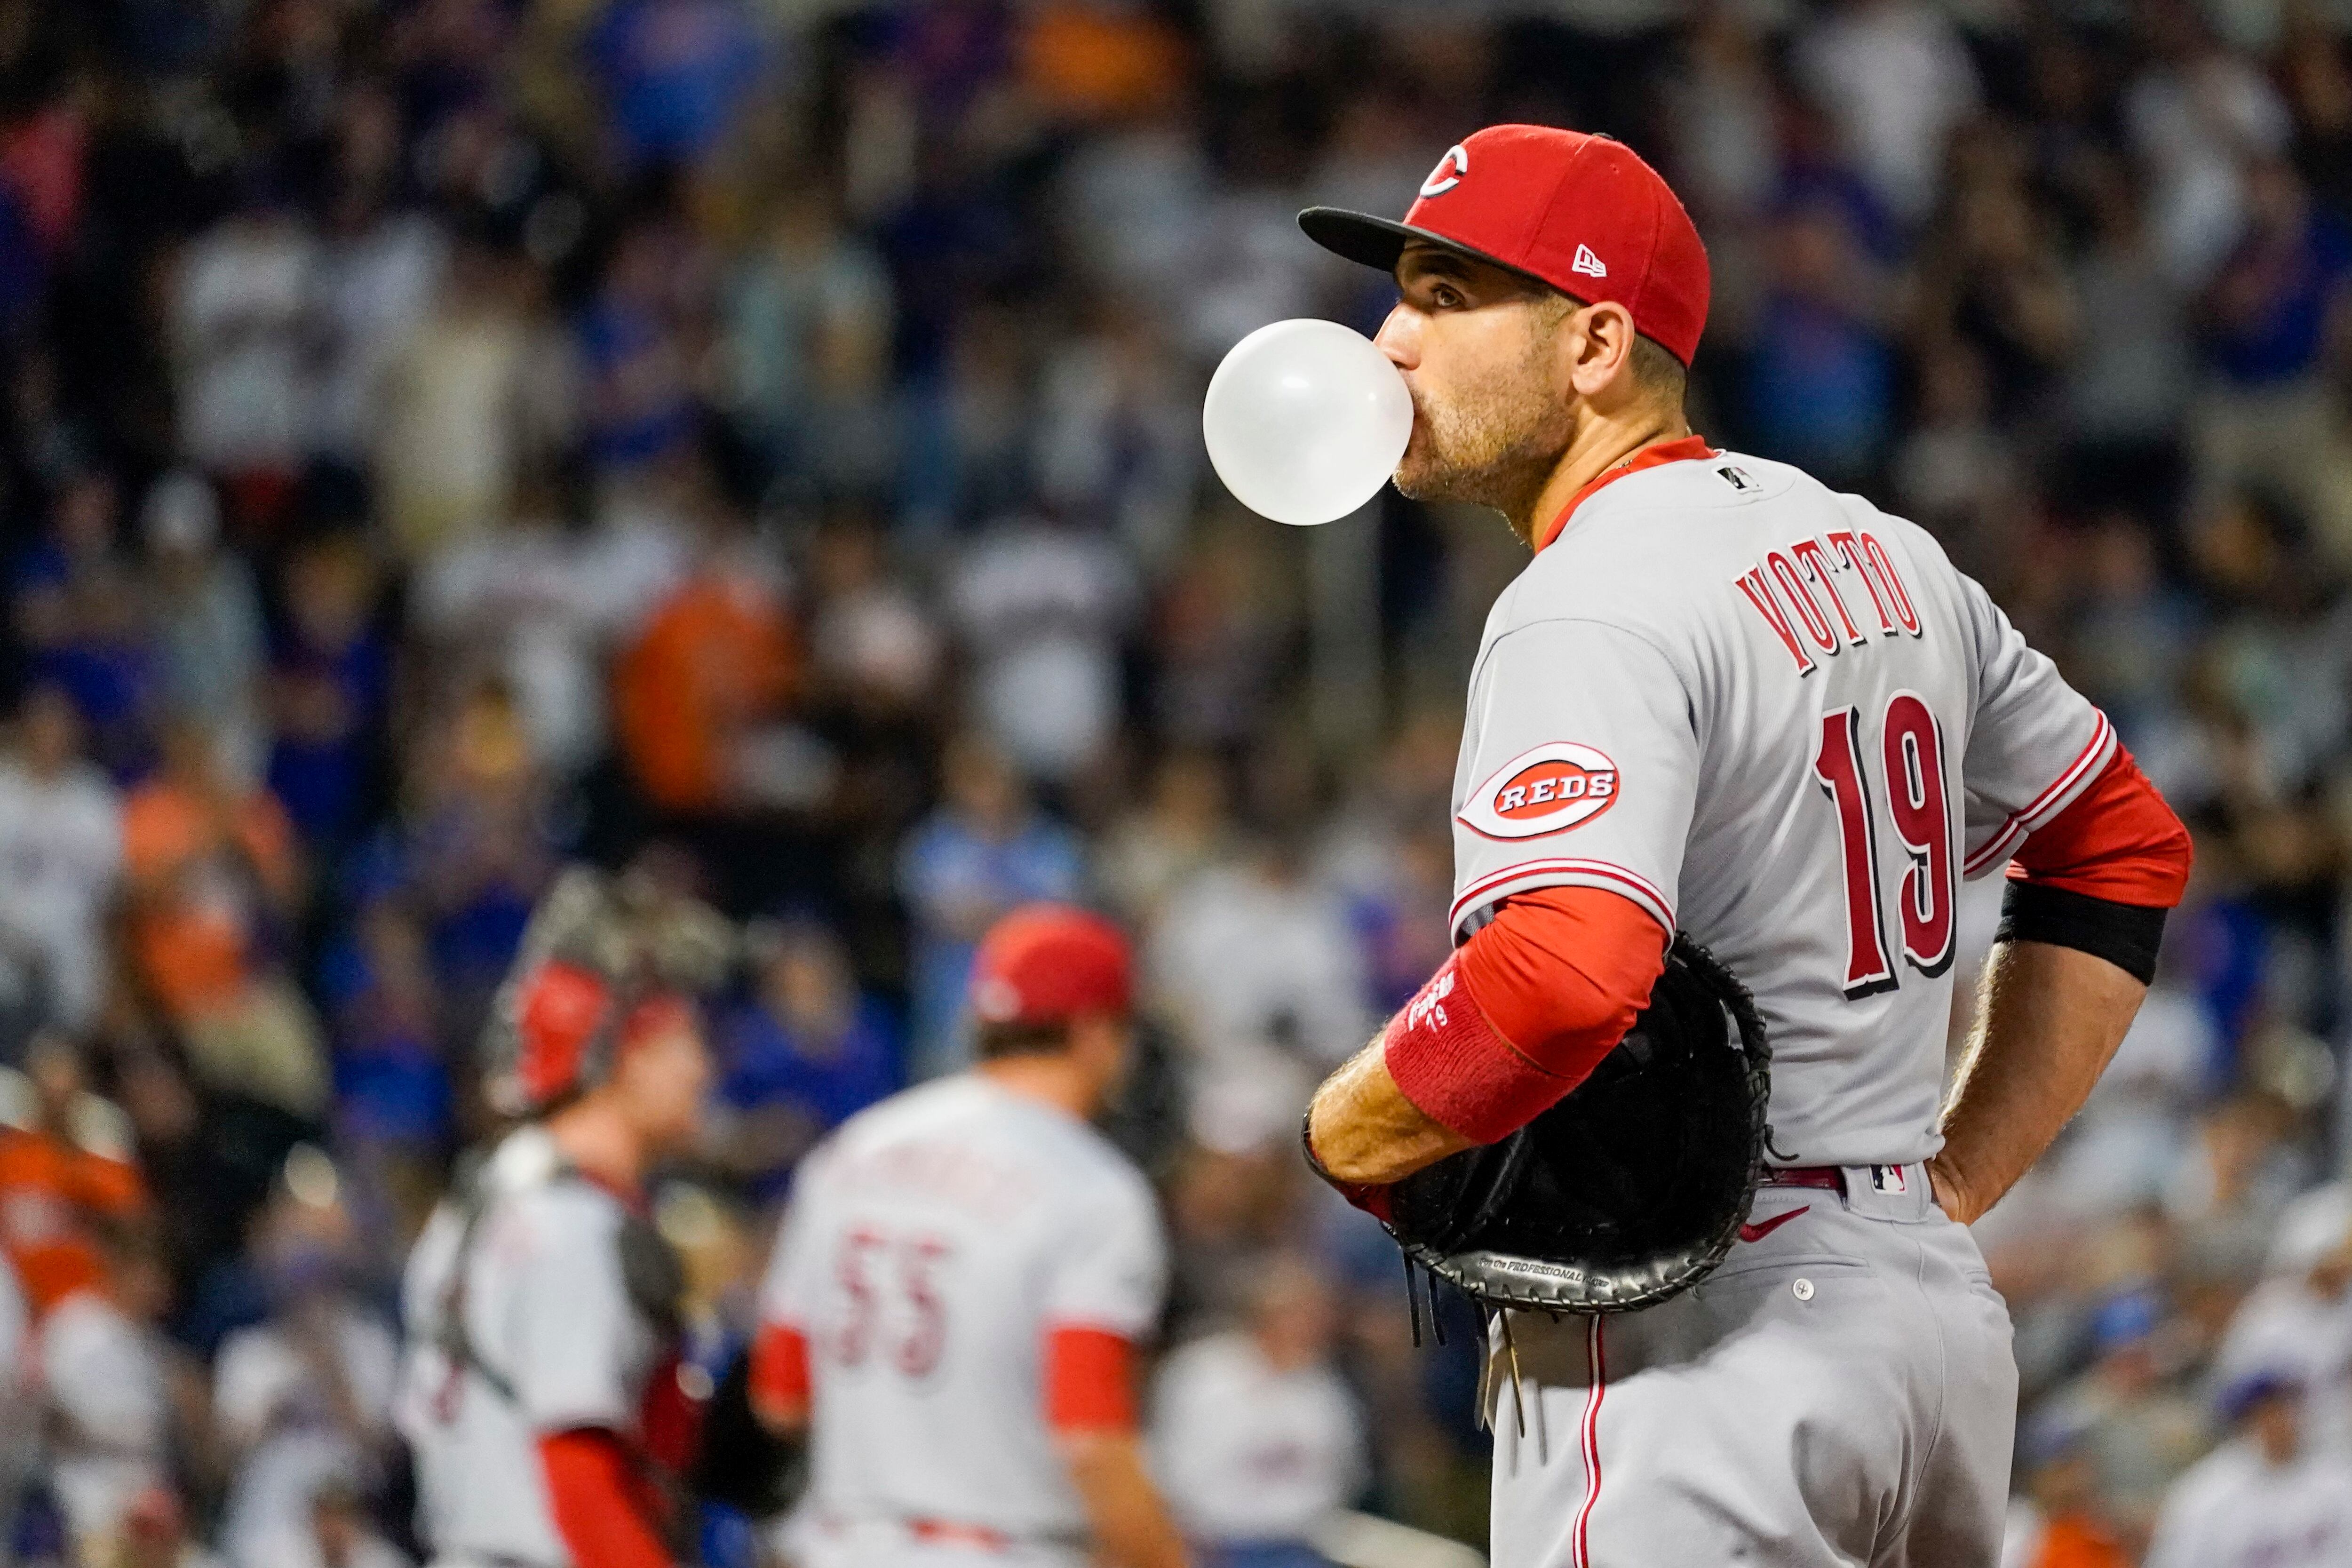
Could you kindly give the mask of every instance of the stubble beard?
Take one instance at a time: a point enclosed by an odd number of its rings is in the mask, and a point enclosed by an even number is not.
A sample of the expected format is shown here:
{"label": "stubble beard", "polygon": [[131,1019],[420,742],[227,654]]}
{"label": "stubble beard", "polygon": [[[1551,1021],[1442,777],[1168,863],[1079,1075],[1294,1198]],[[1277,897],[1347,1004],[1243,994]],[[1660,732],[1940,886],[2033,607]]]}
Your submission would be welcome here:
{"label": "stubble beard", "polygon": [[1519,373],[1477,392],[1436,405],[1416,395],[1414,430],[1392,479],[1400,492],[1417,500],[1459,502],[1487,506],[1511,517],[1542,490],[1570,443],[1572,427],[1567,408],[1555,405],[1538,370],[1538,356],[1532,353]]}

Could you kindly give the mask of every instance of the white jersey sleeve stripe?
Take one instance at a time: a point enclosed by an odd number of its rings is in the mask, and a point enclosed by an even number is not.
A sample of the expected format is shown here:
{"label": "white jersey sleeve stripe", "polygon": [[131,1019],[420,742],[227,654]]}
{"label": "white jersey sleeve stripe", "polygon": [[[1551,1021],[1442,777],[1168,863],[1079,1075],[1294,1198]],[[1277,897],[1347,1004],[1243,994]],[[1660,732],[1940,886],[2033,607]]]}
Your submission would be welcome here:
{"label": "white jersey sleeve stripe", "polygon": [[2116,739],[2112,725],[2103,711],[2098,711],[2092,737],[2072,763],[2039,795],[2028,805],[2009,816],[1988,841],[1964,861],[1963,877],[1974,878],[2006,858],[2017,842],[2042,825],[2066,799],[2074,787],[2092,777],[2112,753]]}
{"label": "white jersey sleeve stripe", "polygon": [[1626,868],[1601,860],[1572,858],[1548,858],[1524,862],[1485,876],[1468,886],[1454,900],[1448,919],[1457,927],[1464,916],[1499,889],[1517,880],[1539,877],[1551,879],[1554,886],[1562,876],[1594,879],[1624,896],[1659,921],[1670,936],[1676,930],[1672,902],[1654,883]]}

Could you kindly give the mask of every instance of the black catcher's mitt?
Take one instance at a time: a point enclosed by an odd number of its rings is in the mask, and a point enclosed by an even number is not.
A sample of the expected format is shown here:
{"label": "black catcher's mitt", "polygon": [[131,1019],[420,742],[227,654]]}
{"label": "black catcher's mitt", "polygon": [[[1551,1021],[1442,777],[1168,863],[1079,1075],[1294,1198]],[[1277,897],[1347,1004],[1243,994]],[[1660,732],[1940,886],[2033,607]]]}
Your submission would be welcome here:
{"label": "black catcher's mitt", "polygon": [[1722,1261],[1747,1217],[1765,1157],[1769,1052],[1764,1026],[1747,989],[1702,947],[1678,932],[1648,1005],[1624,1037],[1574,1091],[1504,1140],[1444,1159],[1393,1185],[1389,1228],[1409,1258],[1485,1304],[1557,1313],[1605,1314],[1652,1305],[1693,1286]]}

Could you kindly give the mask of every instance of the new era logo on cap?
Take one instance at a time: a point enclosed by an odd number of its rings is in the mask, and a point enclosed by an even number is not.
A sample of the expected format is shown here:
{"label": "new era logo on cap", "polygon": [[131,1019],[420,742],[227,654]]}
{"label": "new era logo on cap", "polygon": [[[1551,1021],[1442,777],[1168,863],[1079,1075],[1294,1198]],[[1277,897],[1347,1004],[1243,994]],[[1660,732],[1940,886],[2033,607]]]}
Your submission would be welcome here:
{"label": "new era logo on cap", "polygon": [[1571,265],[1571,271],[1595,278],[1606,278],[1607,268],[1587,245],[1579,243]]}

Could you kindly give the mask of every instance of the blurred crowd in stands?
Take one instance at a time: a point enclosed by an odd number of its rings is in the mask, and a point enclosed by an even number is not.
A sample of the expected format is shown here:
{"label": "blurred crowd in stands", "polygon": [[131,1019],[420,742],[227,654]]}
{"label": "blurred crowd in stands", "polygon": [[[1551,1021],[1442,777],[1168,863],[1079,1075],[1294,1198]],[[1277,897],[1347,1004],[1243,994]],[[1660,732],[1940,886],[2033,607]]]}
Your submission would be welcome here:
{"label": "blurred crowd in stands", "polygon": [[[962,975],[976,932],[1019,900],[1080,899],[1132,922],[1152,976],[1153,1047],[1119,1123],[1164,1190],[1180,1270],[1152,1416],[1166,1485],[1202,1542],[1291,1541],[1341,1504],[1480,1541],[1486,1467],[1466,1308],[1443,1346],[1412,1348],[1392,1247],[1303,1174],[1294,1143],[1304,1089],[1417,987],[1446,950],[1447,797],[1469,651],[1519,551],[1496,520],[1385,500],[1320,531],[1241,513],[1203,463],[1198,397],[1219,354],[1258,324],[1313,313],[1374,329],[1391,292],[1296,234],[1310,201],[1401,213],[1438,153],[1482,122],[1528,119],[1615,133],[1668,173],[1707,239],[1717,288],[1692,419],[1716,443],[1794,461],[1926,523],[2105,710],[2197,834],[2198,874],[2145,1013],[2084,1118],[1979,1231],[2015,1318],[2025,1390],[2010,1568],[2352,1563],[2352,1241],[2345,905],[2352,795],[2352,8],[2336,0],[0,0],[0,1558],[99,1568],[395,1568],[417,1553],[390,1422],[395,1271],[458,1150],[488,1131],[473,1043],[533,899],[572,856],[699,890],[745,923],[747,963],[709,1015],[722,1068],[704,1153],[665,1189],[659,1217],[689,1262],[697,1352],[724,1366],[798,1153],[860,1106],[961,1060]],[[757,1560],[752,1530],[713,1510],[705,1555],[731,1568]],[[1969,909],[1981,954],[1999,890],[1979,883]]]}

